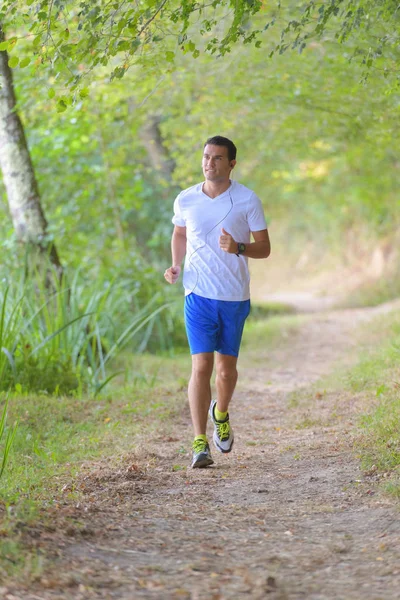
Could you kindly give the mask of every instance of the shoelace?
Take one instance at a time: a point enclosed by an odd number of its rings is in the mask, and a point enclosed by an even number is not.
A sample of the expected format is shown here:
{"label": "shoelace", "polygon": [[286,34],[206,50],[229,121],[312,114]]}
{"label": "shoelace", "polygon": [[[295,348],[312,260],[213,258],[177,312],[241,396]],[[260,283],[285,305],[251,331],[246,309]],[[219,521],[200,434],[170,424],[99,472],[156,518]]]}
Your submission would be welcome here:
{"label": "shoelace", "polygon": [[199,439],[201,440],[195,440],[193,443],[192,448],[195,453],[198,454],[198,453],[206,451],[207,447],[207,442],[204,442],[206,441]]}
{"label": "shoelace", "polygon": [[229,421],[222,423],[216,423],[217,431],[218,436],[221,441],[225,441],[229,439],[230,432],[230,428]]}

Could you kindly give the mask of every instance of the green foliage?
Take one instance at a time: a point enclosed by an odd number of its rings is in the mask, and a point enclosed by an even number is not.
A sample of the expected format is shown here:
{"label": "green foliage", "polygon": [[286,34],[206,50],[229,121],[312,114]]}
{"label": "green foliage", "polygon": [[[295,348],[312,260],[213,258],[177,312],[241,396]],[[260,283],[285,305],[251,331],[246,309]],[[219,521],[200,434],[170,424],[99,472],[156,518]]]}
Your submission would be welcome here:
{"label": "green foliage", "polygon": [[[71,101],[71,93],[75,99],[88,95],[82,81],[93,72],[108,69],[111,80],[117,81],[125,76],[130,68],[137,65],[161,73],[166,63],[171,70],[180,51],[195,59],[202,55],[225,56],[239,43],[243,46],[252,45],[257,49],[262,48],[269,58],[282,55],[290,50],[301,54],[309,45],[331,42],[343,46],[343,54],[347,61],[359,63],[364,81],[378,69],[393,86],[398,85],[398,6],[390,0],[330,0],[324,4],[312,1],[280,3],[240,0],[219,0],[203,5],[188,1],[180,2],[147,0],[138,4],[119,2],[108,3],[103,0],[84,0],[78,4],[73,0],[57,4],[49,0],[32,0],[25,6],[19,6],[10,0],[4,0],[0,17],[3,28],[19,32],[0,44],[0,50],[11,52],[10,66],[25,68],[33,58],[36,67],[48,69],[58,78],[66,83],[69,92],[57,98],[59,112],[65,111]],[[354,47],[348,51],[348,42]],[[23,37],[30,39],[21,44]]]}
{"label": "green foliage", "polygon": [[[160,70],[164,67],[158,63],[160,56],[172,64],[177,51],[189,52],[193,58],[197,58],[201,51],[223,55],[230,51],[232,46],[238,42],[249,43],[256,39],[257,32],[251,29],[250,17],[261,9],[263,2],[242,0],[215,0],[210,4],[197,4],[191,1],[144,0],[140,3],[108,2],[101,0],[84,0],[79,3],[73,0],[57,4],[51,0],[31,0],[27,6],[19,7],[11,0],[5,0],[0,17],[3,29],[18,27],[30,41],[24,44],[29,59],[33,53],[36,66],[43,65],[62,78],[73,94],[78,90],[81,97],[86,94],[82,85],[82,79],[95,69],[110,68],[110,80],[122,79],[133,64],[150,65]],[[3,43],[2,49],[13,53],[10,66],[15,68],[20,61],[15,47],[18,36]],[[67,95],[58,98],[58,108],[62,113],[70,103]],[[197,42],[198,33],[207,40],[202,49]]]}
{"label": "green foliage", "polygon": [[0,305],[0,382],[3,381],[5,373],[8,370],[15,375],[16,371],[15,360],[13,355],[12,348],[15,340],[19,333],[21,320],[21,309],[22,299],[15,299],[10,311],[8,310],[7,299],[9,292],[9,287],[7,286],[2,294]]}
{"label": "green foliage", "polygon": [[[392,78],[397,86],[399,82],[399,77],[396,66],[399,59],[398,38],[399,13],[397,4],[389,0],[374,1],[370,0],[331,0],[328,2],[319,4],[312,1],[297,3],[297,10],[293,12],[294,18],[290,19],[282,30],[280,40],[273,51],[281,54],[289,49],[295,49],[301,53],[308,44],[315,40],[328,40],[333,39],[344,45],[348,40],[352,40],[355,46],[348,58],[362,65],[364,79],[368,78],[371,70],[378,69],[383,71],[385,78]],[[273,21],[269,22],[268,26],[275,22],[276,16]]]}
{"label": "green foliage", "polygon": [[7,465],[11,448],[13,443],[17,427],[16,423],[13,428],[8,430],[5,440],[3,445],[3,437],[6,431],[6,423],[8,403],[8,397],[5,402],[0,420],[0,442],[3,446],[2,450],[2,454],[0,454],[0,480]]}
{"label": "green foliage", "polygon": [[[198,181],[198,162],[186,158],[196,152],[199,162],[204,134],[221,132],[235,140],[239,149],[238,162],[233,176],[258,192],[265,202],[268,217],[287,222],[286,248],[290,252],[299,252],[299,246],[314,243],[321,249],[330,248],[343,254],[346,261],[358,255],[360,235],[372,246],[379,237],[394,230],[398,224],[397,195],[397,163],[393,150],[397,145],[400,132],[397,123],[399,93],[382,94],[387,87],[381,71],[371,72],[368,87],[360,86],[360,68],[354,63],[349,63],[335,43],[328,39],[308,45],[302,55],[276,55],[271,63],[255,48],[232,49],[230,61],[203,60],[194,67],[187,57],[180,57],[179,74],[166,75],[164,89],[168,96],[169,118],[163,119],[162,128],[165,142],[176,162],[174,180],[192,184]],[[274,29],[270,43],[279,42],[279,32]],[[347,41],[346,52],[351,53],[355,48]],[[158,100],[153,96],[150,102],[154,105]]]}
{"label": "green foliage", "polygon": [[[167,329],[173,316],[164,317],[168,304],[159,294],[142,303],[136,299],[135,292],[131,290],[129,281],[107,282],[103,285],[95,284],[90,285],[77,273],[70,283],[65,276],[62,283],[53,282],[53,292],[37,278],[24,284],[20,289],[5,288],[0,304],[2,311],[0,334],[3,349],[0,376],[0,388],[5,390],[11,387],[20,392],[42,391],[52,394],[80,393],[87,388],[97,394],[113,376],[107,373],[109,363],[126,345],[141,353],[153,343],[167,343]],[[10,289],[15,296],[9,296]]]}

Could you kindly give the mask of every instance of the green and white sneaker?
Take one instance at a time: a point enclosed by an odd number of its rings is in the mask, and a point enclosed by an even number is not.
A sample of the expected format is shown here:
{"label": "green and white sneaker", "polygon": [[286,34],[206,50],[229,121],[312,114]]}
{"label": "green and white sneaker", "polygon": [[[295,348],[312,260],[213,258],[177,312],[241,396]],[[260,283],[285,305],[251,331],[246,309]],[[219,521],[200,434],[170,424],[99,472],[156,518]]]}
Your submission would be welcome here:
{"label": "green and white sneaker", "polygon": [[209,413],[214,425],[213,441],[216,448],[222,453],[229,453],[232,449],[234,438],[233,431],[230,425],[229,420],[229,413],[224,421],[218,421],[215,417],[214,412],[217,402],[216,400],[212,400],[209,411]]}
{"label": "green and white sneaker", "polygon": [[194,440],[192,448],[193,452],[193,458],[191,466],[193,468],[204,468],[214,463],[213,459],[212,459],[208,442],[201,440]]}

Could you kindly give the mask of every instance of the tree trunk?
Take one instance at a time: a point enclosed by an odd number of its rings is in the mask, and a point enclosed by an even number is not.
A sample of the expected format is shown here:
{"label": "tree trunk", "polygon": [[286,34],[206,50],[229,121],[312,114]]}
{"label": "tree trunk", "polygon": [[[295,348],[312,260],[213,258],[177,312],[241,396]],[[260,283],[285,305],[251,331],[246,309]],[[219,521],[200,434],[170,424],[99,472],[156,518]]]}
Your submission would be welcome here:
{"label": "tree trunk", "polygon": [[160,117],[153,115],[149,117],[144,129],[143,127],[140,137],[143,144],[147,151],[151,164],[154,169],[162,174],[167,182],[171,183],[173,172],[175,168],[175,164],[174,160],[170,158],[163,144],[162,138],[159,126],[160,122]]}
{"label": "tree trunk", "polygon": [[[48,255],[51,262],[56,268],[59,278],[62,274],[62,268],[55,245],[46,238],[47,223],[41,205],[38,187],[22,123],[16,110],[16,101],[11,70],[8,64],[8,55],[6,51],[0,51],[0,167],[2,172],[12,219],[16,234],[18,240],[36,250],[33,254]],[[4,40],[4,33],[0,24],[0,42]]]}

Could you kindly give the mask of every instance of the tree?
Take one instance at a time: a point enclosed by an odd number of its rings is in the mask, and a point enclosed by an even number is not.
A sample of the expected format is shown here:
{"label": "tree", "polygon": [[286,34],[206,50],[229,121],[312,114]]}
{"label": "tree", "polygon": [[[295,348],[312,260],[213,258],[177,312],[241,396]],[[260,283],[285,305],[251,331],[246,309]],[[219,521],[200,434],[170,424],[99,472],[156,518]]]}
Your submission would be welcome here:
{"label": "tree", "polygon": [[[0,165],[7,194],[10,211],[16,234],[18,240],[40,250],[41,254],[46,253],[61,276],[62,268],[55,245],[47,236],[47,222],[41,206],[39,192],[29,151],[23,127],[16,108],[16,100],[9,60],[7,52],[3,50],[0,54]],[[4,33],[0,25],[0,42],[4,42]]]}

